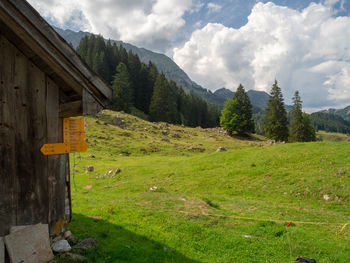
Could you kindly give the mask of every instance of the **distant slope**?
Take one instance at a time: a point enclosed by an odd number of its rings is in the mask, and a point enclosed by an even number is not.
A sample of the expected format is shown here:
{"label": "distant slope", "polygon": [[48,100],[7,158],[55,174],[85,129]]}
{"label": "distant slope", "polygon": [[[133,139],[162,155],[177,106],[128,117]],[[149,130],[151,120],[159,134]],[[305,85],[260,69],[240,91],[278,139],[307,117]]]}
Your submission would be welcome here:
{"label": "distant slope", "polygon": [[319,112],[332,114],[340,116],[345,120],[350,121],[350,105],[348,106],[343,109],[333,109],[333,108],[326,110],[321,111]]}
{"label": "distant slope", "polygon": [[[214,93],[209,90],[205,89],[190,79],[188,75],[170,58],[163,54],[157,53],[143,48],[139,48],[133,45],[121,41],[111,40],[118,45],[122,45],[127,50],[132,50],[133,53],[137,54],[142,62],[147,63],[151,61],[156,65],[158,69],[164,73],[168,79],[175,81],[179,85],[183,87],[188,92],[190,92],[204,99],[208,102],[216,105],[221,109],[222,109],[227,99],[233,98],[234,92],[225,88],[220,89],[214,92]],[[81,31],[77,32],[70,30],[63,30],[58,28],[54,28],[67,42],[72,44],[75,49],[79,46],[80,40],[87,35],[91,35],[91,33]],[[268,100],[269,96],[266,92],[260,91],[249,90],[248,95],[250,98],[255,112],[265,108]]]}
{"label": "distant slope", "polygon": [[[127,51],[132,50],[132,52],[138,55],[141,61],[147,64],[151,61],[156,65],[158,69],[164,73],[167,78],[174,81],[179,85],[183,87],[187,92],[191,92],[200,97],[211,103],[215,104],[219,106],[223,104],[219,98],[211,92],[205,89],[190,79],[186,73],[170,58],[163,54],[158,53],[148,50],[144,48],[139,48],[133,45],[121,41],[113,40],[111,41],[114,42],[118,45],[122,45]],[[75,49],[79,46],[80,41],[83,37],[87,35],[91,35],[91,33],[79,31],[80,32],[75,32],[71,30],[63,30],[55,27],[55,29],[67,42],[72,44]]]}
{"label": "distant slope", "polygon": [[316,130],[323,130],[329,132],[347,133],[348,135],[350,132],[350,121],[344,120],[341,116],[326,112],[317,112],[311,114],[311,120]]}

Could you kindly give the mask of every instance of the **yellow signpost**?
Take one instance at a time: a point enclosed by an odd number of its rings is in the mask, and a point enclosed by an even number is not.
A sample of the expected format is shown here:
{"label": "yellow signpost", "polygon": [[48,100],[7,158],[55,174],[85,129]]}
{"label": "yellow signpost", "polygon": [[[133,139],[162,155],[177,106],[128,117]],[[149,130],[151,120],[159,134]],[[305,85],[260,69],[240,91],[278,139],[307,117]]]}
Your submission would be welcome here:
{"label": "yellow signpost", "polygon": [[86,138],[86,134],[84,132],[85,124],[84,119],[65,118],[63,122],[63,136],[64,142],[60,143],[44,144],[40,150],[45,155],[53,155],[70,153],[77,152],[85,152],[88,148],[88,144],[83,140]]}

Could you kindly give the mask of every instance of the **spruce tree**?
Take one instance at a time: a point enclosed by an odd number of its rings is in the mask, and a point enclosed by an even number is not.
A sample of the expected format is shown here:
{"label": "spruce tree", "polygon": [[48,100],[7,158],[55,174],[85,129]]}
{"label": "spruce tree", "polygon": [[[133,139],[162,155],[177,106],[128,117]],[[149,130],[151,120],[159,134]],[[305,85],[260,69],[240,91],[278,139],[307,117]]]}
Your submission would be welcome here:
{"label": "spruce tree", "polygon": [[308,142],[312,141],[316,141],[316,134],[315,129],[311,122],[310,115],[306,113],[304,113],[302,114],[303,122],[303,141]]}
{"label": "spruce tree", "polygon": [[232,100],[228,100],[225,104],[225,106],[222,112],[222,116],[220,120],[221,127],[225,128],[229,133],[236,132],[240,135],[246,135],[254,132],[254,123],[252,117],[252,106],[248,96],[244,89],[244,87],[240,84]]}
{"label": "spruce tree", "polygon": [[274,140],[279,141],[287,141],[288,137],[288,126],[287,113],[284,106],[283,97],[281,90],[277,83],[276,79],[274,84],[273,84],[269,100],[267,105],[265,117],[264,122],[264,130],[267,137]]}
{"label": "spruce tree", "polygon": [[289,132],[289,141],[292,142],[299,142],[304,141],[304,129],[302,111],[302,102],[298,91],[296,91],[293,98],[293,108],[291,112],[291,118]]}
{"label": "spruce tree", "polygon": [[130,77],[127,68],[125,64],[121,62],[118,66],[116,70],[117,72],[114,77],[112,84],[113,94],[113,99],[111,103],[112,108],[116,110],[122,110],[128,113],[131,111],[132,104],[133,98],[133,93],[132,88],[130,82]]}
{"label": "spruce tree", "polygon": [[173,123],[176,119],[177,111],[176,99],[173,95],[170,88],[167,80],[163,74],[159,74],[156,80],[152,97],[150,105],[149,113],[151,121],[160,121]]}

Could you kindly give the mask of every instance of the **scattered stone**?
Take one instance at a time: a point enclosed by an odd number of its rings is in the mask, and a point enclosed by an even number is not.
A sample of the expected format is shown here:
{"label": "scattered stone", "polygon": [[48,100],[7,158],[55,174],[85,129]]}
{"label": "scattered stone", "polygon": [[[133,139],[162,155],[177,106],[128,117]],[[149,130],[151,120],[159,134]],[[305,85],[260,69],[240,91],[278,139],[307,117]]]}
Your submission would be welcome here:
{"label": "scattered stone", "polygon": [[71,231],[66,231],[64,234],[64,238],[66,239],[70,237],[71,235],[72,237],[72,235]]}
{"label": "scattered stone", "polygon": [[90,153],[88,157],[91,158],[95,158],[95,156],[91,154]]}
{"label": "scattered stone", "polygon": [[274,140],[268,140],[267,143],[268,145],[272,145],[276,143],[276,141]]}
{"label": "scattered stone", "polygon": [[98,243],[96,239],[92,238],[88,238],[86,239],[85,239],[79,243],[75,246],[76,249],[87,250],[94,248],[97,244]]}
{"label": "scattered stone", "polygon": [[217,152],[223,152],[227,151],[227,149],[223,147],[219,147],[216,151]]}
{"label": "scattered stone", "polygon": [[161,141],[166,142],[170,142],[170,140],[166,138],[162,138],[164,139],[161,139]]}
{"label": "scattered stone", "polygon": [[57,235],[57,236],[53,238],[51,243],[55,243],[56,242],[64,239],[65,238],[61,235]]}
{"label": "scattered stone", "polygon": [[67,240],[60,240],[52,244],[52,250],[56,253],[60,253],[67,252],[71,251],[71,247],[68,242]]}
{"label": "scattered stone", "polygon": [[15,231],[6,236],[5,237],[5,242],[9,257],[12,262],[30,262],[45,263],[53,259],[54,256],[50,247],[49,232],[47,224],[38,224],[24,227],[20,230]]}
{"label": "scattered stone", "polygon": [[155,186],[152,187],[148,190],[153,191],[155,191],[159,188]]}
{"label": "scattered stone", "polygon": [[92,189],[93,186],[91,185],[87,185],[83,188],[86,189]]}
{"label": "scattered stone", "polygon": [[253,238],[253,236],[249,235],[243,235],[244,238]]}
{"label": "scattered stone", "polygon": [[167,135],[168,133],[168,131],[167,130],[163,130],[161,131],[162,135]]}
{"label": "scattered stone", "polygon": [[10,234],[20,230],[26,229],[24,228],[28,227],[28,225],[23,225],[25,226],[12,226],[10,229]]}
{"label": "scattered stone", "polygon": [[110,177],[113,173],[113,170],[109,170],[108,174]]}
{"label": "scattered stone", "polygon": [[89,172],[93,172],[94,171],[94,167],[92,165],[88,165],[87,167],[86,165],[86,171]]}
{"label": "scattered stone", "polygon": [[175,133],[176,134],[172,134],[171,137],[179,139],[180,138],[182,137],[180,135]]}
{"label": "scattered stone", "polygon": [[115,115],[114,116],[112,121],[114,125],[119,126],[124,122],[122,118],[120,118],[117,114]]}
{"label": "scattered stone", "polygon": [[323,194],[323,199],[327,201],[331,198],[326,194],[324,196]]}
{"label": "scattered stone", "polygon": [[119,168],[117,168],[115,172],[115,174],[117,174],[121,172],[121,169]]}
{"label": "scattered stone", "polygon": [[78,254],[70,253],[69,252],[65,254],[65,258],[66,257],[73,260],[83,260],[87,259],[83,256]]}
{"label": "scattered stone", "polygon": [[78,238],[73,235],[71,235],[71,236],[66,238],[66,239],[71,246],[73,246],[77,244],[78,242]]}

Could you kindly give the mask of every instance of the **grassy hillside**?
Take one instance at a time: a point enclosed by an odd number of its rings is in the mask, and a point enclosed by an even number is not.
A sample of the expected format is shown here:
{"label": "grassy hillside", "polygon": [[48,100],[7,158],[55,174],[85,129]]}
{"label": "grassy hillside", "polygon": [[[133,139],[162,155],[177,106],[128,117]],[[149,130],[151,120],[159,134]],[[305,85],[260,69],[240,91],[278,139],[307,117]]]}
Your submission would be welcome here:
{"label": "grassy hillside", "polygon": [[317,133],[317,137],[322,141],[337,142],[350,142],[350,135],[341,133],[334,133],[322,131],[318,131]]}
{"label": "grassy hillside", "polygon": [[[87,117],[87,134],[90,148],[80,159],[76,157],[77,166],[70,169],[76,171],[77,193],[72,185],[73,219],[69,229],[80,238],[95,237],[99,242],[97,249],[87,254],[88,262],[247,262],[290,262],[290,256],[286,225],[290,221],[295,222],[288,229],[293,259],[300,255],[316,258],[318,263],[350,262],[350,227],[344,224],[350,221],[350,171],[349,160],[350,146],[346,143],[322,142],[272,145],[257,138],[248,141],[228,137],[219,129],[188,128],[163,124],[150,123],[126,114],[116,113],[124,119],[123,128],[112,125],[113,112],[105,111],[97,117]],[[94,165],[95,171],[86,173],[86,165]],[[228,152],[214,152],[220,146],[227,148]]]}

